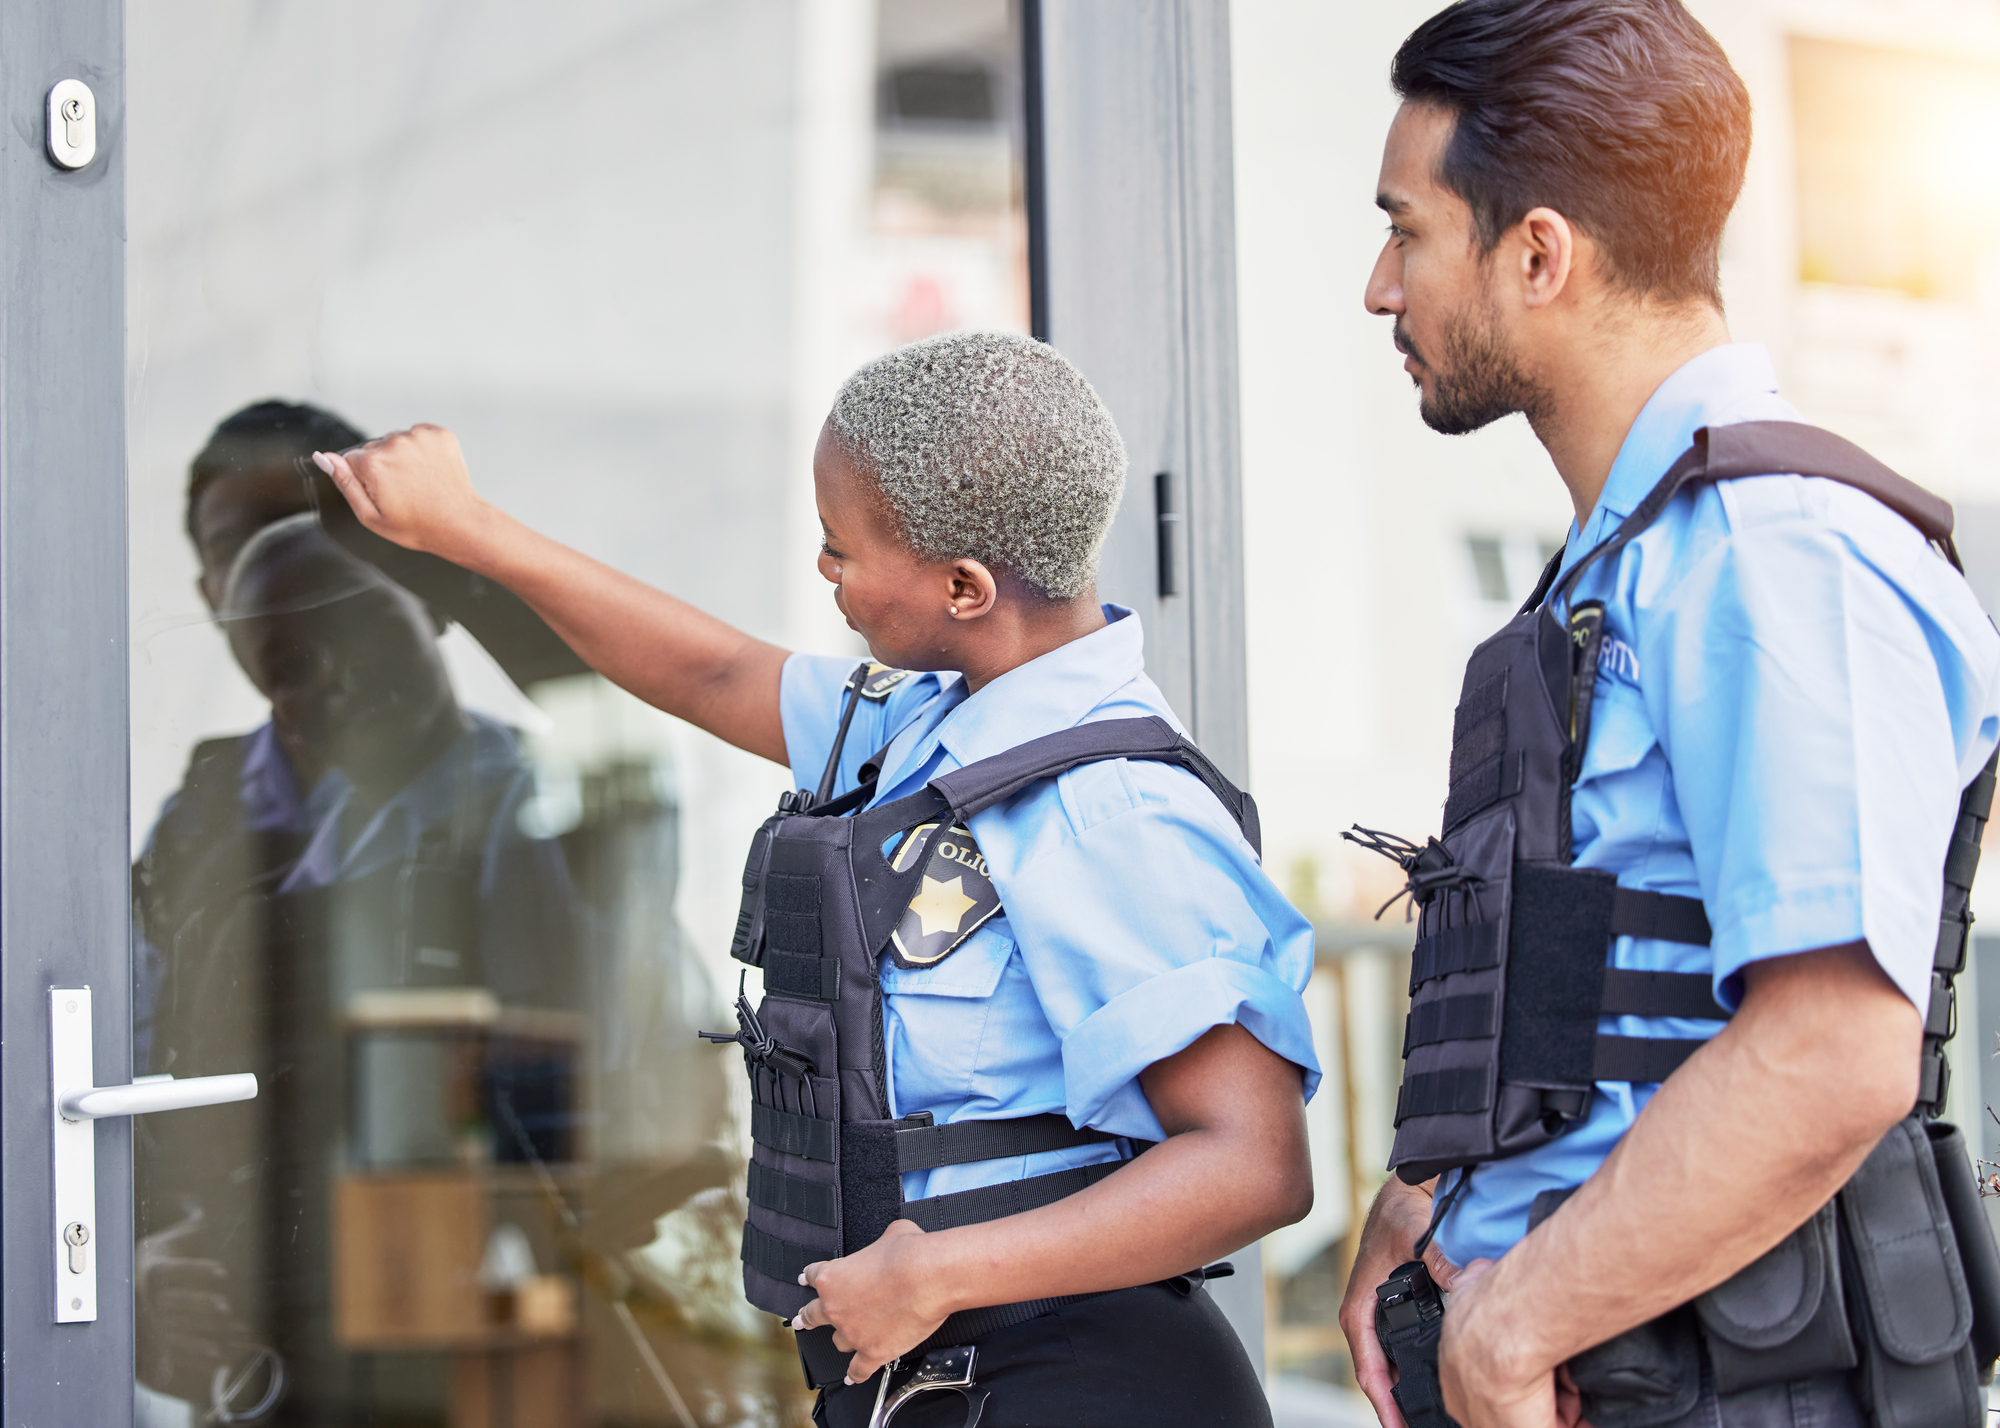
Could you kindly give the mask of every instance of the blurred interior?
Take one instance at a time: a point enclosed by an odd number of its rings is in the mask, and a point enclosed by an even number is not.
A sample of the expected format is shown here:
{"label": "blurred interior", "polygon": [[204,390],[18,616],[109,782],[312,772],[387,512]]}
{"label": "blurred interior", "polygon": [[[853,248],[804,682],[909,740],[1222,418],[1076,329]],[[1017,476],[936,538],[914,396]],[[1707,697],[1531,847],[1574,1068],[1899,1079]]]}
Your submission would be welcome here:
{"label": "blurred interior", "polygon": [[487,589],[387,556],[332,519],[317,525],[306,452],[343,442],[301,402],[370,435],[426,419],[455,429],[486,492],[534,524],[768,638],[819,649],[855,649],[822,593],[807,455],[838,380],[873,353],[950,327],[1027,327],[1019,23],[1004,0],[449,5],[252,6],[193,0],[130,11],[132,766],[140,1074],[257,1070],[262,1098],[143,1126],[138,1142],[140,1422],[399,1425],[804,1423],[807,1402],[788,1332],[742,1302],[736,1252],[742,1214],[736,1064],[693,1034],[721,1024],[742,841],[786,777],[578,672]]}

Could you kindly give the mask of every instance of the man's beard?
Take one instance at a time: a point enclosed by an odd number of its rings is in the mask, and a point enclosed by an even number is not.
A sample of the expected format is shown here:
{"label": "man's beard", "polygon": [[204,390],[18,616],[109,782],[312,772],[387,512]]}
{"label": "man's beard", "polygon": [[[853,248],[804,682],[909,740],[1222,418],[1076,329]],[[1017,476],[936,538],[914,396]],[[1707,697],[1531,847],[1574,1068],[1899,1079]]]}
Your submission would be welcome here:
{"label": "man's beard", "polygon": [[1469,304],[1452,317],[1442,338],[1442,364],[1433,365],[1415,346],[1397,319],[1394,337],[1397,347],[1433,373],[1433,391],[1423,396],[1422,371],[1411,376],[1420,393],[1420,416],[1431,429],[1446,435],[1468,434],[1510,414],[1525,413],[1532,423],[1547,407],[1547,393],[1523,368],[1503,341],[1490,304]]}

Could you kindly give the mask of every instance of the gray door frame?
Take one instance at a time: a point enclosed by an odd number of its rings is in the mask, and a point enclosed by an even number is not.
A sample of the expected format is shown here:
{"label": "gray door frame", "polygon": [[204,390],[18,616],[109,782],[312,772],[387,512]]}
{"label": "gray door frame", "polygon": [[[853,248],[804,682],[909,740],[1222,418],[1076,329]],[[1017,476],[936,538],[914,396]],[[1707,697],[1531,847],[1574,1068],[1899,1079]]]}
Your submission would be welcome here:
{"label": "gray door frame", "polygon": [[[1248,777],[1228,25],[1228,0],[1041,0],[1038,19],[1044,144],[1038,180],[1042,333],[1090,376],[1119,423],[1131,461],[1126,497],[1104,554],[1099,588],[1146,620],[1148,669],[1209,754],[1236,780]],[[1168,528],[1179,590],[1161,594],[1160,536],[1154,477],[1168,475],[1180,519]]]}
{"label": "gray door frame", "polygon": [[[131,1289],[132,1221],[129,1120],[96,1122],[98,1321],[55,1325],[48,986],[89,984],[93,992],[97,1084],[127,1082],[131,1068],[127,736],[127,606],[124,329],[123,15],[120,0],[16,0],[0,7],[0,78],[7,122],[0,134],[0,1164],[0,1334],[5,1334],[0,1420],[8,1428],[127,1424],[133,1414]],[[82,171],[60,170],[45,151],[45,101],[50,87],[65,77],[87,82],[97,99],[97,155]]]}
{"label": "gray door frame", "polygon": [[[0,1428],[129,1424],[133,1408],[131,1145],[128,1120],[96,1123],[100,1318],[92,1325],[54,1325],[47,987],[92,986],[98,1083],[127,1080],[131,1072],[124,329],[123,15],[121,0],[17,0],[0,7],[0,79],[8,124],[0,137],[0,1145],[6,1172],[0,1187]],[[1038,327],[1092,376],[1120,424],[1131,455],[1132,482],[1105,554],[1102,589],[1146,620],[1149,670],[1203,745],[1233,778],[1247,777],[1227,0],[1030,0],[1042,148],[1034,167]],[[44,96],[62,78],[84,79],[98,100],[98,156],[75,174],[56,168],[44,150]],[[1218,1295],[1261,1362],[1261,1278],[1253,1246]],[[1162,594],[1155,474],[1167,473],[1180,520],[1166,527],[1178,590]]]}
{"label": "gray door frame", "polygon": [[[1130,458],[1127,493],[1102,557],[1100,593],[1138,612],[1145,624],[1147,669],[1206,752],[1239,784],[1248,780],[1244,583],[1236,340],[1234,219],[1228,0],[1028,0],[1029,89],[1043,100],[1030,155],[1031,261],[1037,275],[1036,332],[1062,350],[1091,378],[1119,424]],[[1260,1251],[1255,1245],[1231,1257],[1239,1272],[1213,1290],[1262,1371],[1264,1310]],[[1178,520],[1161,525],[1155,477],[1167,475]],[[1162,539],[1167,543],[1177,593],[1162,594]]]}

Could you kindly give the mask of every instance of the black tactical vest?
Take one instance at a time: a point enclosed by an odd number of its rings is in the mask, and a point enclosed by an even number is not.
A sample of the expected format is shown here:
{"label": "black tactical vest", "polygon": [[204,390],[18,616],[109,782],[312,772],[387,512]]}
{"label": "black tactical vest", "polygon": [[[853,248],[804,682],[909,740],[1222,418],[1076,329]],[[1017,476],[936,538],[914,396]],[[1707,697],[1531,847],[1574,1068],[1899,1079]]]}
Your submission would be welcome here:
{"label": "black tactical vest", "polygon": [[[1079,765],[1113,758],[1176,763],[1200,779],[1231,813],[1254,848],[1260,840],[1255,804],[1222,776],[1199,750],[1158,717],[1095,722],[1058,732],[938,777],[913,795],[870,809],[881,754],[863,767],[860,787],[827,801],[853,709],[885,671],[863,666],[848,683],[847,706],[819,794],[788,793],[752,839],[732,956],[763,971],[765,995],[756,1010],[739,994],[735,1036],[702,1035],[742,1045],[752,1089],[749,1212],[741,1248],[746,1296],[760,1309],[790,1318],[813,1297],[797,1280],[806,1264],[861,1250],[902,1217],[929,1231],[988,1221],[1053,1203],[1105,1177],[1123,1162],[1113,1161],[905,1203],[901,1173],[1111,1141],[1109,1133],[1073,1127],[1063,1114],[933,1125],[929,1112],[890,1118],[878,963],[918,891],[933,846],[979,813]],[[954,1315],[930,1346],[956,1342],[1043,1311],[1051,1300]],[[826,1357],[831,1346],[808,1343],[826,1330],[800,1337],[814,1384],[839,1379]]]}
{"label": "black tactical vest", "polygon": [[[1443,835],[1421,847],[1364,830],[1358,840],[1403,864],[1419,914],[1391,1166],[1406,1183],[1419,1184],[1444,1170],[1517,1155],[1549,1141],[1586,1115],[1595,1081],[1659,1082],[1684,1062],[1703,1042],[1599,1034],[1598,1018],[1619,1014],[1725,1019],[1706,975],[1609,968],[1611,944],[1623,934],[1707,946],[1711,932],[1700,900],[1621,888],[1610,872],[1572,867],[1571,792],[1587,747],[1604,612],[1600,602],[1566,603],[1582,574],[1648,528],[1678,492],[1696,483],[1783,472],[1825,477],[1863,490],[1912,522],[1957,566],[1950,507],[1832,433],[1797,423],[1756,422],[1706,429],[1617,530],[1558,581],[1559,552],[1518,615],[1471,656],[1455,717]],[[1994,786],[1992,763],[1966,791],[1944,872],[1945,894],[1925,1042],[1921,1099],[1935,1116],[1946,1094],[1942,1046],[1954,1023],[1953,977],[1963,964],[1970,917],[1967,901]]]}

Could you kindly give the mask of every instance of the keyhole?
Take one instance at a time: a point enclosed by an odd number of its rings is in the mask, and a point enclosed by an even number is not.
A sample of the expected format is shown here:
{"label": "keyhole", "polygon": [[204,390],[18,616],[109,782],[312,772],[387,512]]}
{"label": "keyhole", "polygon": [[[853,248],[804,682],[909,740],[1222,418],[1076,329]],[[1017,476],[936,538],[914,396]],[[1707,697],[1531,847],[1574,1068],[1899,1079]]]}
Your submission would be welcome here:
{"label": "keyhole", "polygon": [[82,99],[74,96],[63,101],[60,111],[64,121],[66,143],[73,149],[80,149],[86,141],[85,125],[86,111]]}
{"label": "keyhole", "polygon": [[74,1274],[84,1274],[87,1268],[87,1245],[90,1237],[88,1228],[80,1222],[72,1222],[65,1230],[63,1237],[68,1247],[68,1270]]}

